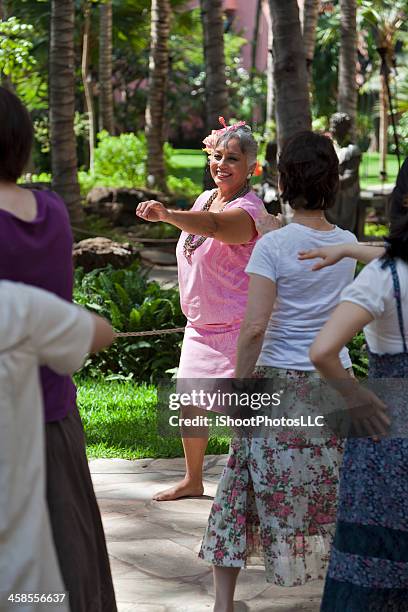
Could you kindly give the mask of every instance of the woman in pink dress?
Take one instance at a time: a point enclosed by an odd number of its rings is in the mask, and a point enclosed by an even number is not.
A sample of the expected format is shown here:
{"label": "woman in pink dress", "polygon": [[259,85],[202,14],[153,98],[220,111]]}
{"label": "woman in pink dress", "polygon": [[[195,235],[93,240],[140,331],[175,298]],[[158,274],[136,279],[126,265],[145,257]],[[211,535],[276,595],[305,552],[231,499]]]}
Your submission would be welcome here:
{"label": "woman in pink dress", "polygon": [[[256,225],[257,220],[266,214],[262,201],[251,190],[249,181],[256,165],[257,144],[249,127],[241,123],[215,131],[203,141],[210,158],[210,170],[217,189],[201,193],[190,211],[167,210],[159,201],[149,201],[140,203],[135,214],[146,220],[152,222],[165,221],[183,230],[177,246],[177,255],[181,305],[187,321],[177,378],[191,379],[226,378],[233,377],[238,334],[245,310],[248,286],[248,278],[244,271],[258,236]],[[183,437],[186,466],[186,477],[175,486],[157,494],[154,498],[159,501],[167,501],[189,496],[199,496],[203,495],[202,470],[208,435],[203,433],[202,437]]]}

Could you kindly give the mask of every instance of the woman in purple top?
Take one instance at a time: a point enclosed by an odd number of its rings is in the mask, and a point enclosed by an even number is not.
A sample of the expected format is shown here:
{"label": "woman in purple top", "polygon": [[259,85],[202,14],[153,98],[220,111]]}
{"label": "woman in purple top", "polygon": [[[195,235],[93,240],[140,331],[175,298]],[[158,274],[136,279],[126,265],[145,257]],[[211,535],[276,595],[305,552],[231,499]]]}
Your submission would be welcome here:
{"label": "woman in purple top", "polygon": [[[82,424],[76,405],[76,389],[70,377],[59,375],[47,368],[41,368],[41,379],[45,411],[47,476],[47,499],[54,539],[63,579],[69,595],[72,612],[115,612],[116,606],[109,563],[100,514],[93,489],[86,457]],[[63,201],[54,193],[46,191],[29,191],[15,185],[29,158],[33,136],[33,129],[29,114],[15,95],[0,86],[0,279],[22,282],[47,290],[68,301],[72,300],[73,281],[72,238],[68,214]]]}

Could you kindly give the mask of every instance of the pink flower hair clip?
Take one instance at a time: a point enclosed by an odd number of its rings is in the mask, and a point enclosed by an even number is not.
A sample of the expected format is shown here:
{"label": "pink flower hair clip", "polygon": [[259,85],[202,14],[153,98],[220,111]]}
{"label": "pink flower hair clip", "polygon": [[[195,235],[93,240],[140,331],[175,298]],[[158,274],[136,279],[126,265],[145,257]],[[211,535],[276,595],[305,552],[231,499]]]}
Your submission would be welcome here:
{"label": "pink flower hair clip", "polygon": [[221,129],[216,130],[212,130],[211,134],[210,134],[202,141],[205,146],[204,150],[208,155],[212,154],[221,135],[228,131],[233,131],[244,125],[246,125],[246,121],[241,121],[227,127],[224,117],[219,116],[219,123],[223,126]]}

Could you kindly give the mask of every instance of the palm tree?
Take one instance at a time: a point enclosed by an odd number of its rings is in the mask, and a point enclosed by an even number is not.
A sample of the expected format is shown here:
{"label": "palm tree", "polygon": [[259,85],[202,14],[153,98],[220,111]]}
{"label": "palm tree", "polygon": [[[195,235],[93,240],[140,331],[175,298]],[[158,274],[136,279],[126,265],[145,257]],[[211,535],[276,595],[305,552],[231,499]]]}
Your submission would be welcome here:
{"label": "palm tree", "polygon": [[224,39],[223,8],[223,4],[222,0],[200,0],[203,28],[205,71],[205,89],[206,123],[207,130],[215,129],[219,126],[218,117],[221,116],[228,118],[228,93],[225,72]]}
{"label": "palm tree", "polygon": [[311,119],[306,60],[299,17],[299,8],[296,0],[269,0],[272,24],[274,73],[277,132],[279,146],[289,137],[300,130],[311,129]]}
{"label": "palm tree", "polygon": [[370,24],[374,31],[377,47],[381,57],[380,82],[380,94],[379,92],[380,112],[379,144],[380,154],[380,176],[384,181],[387,176],[388,126],[389,101],[388,88],[387,84],[390,70],[392,66],[395,52],[395,45],[397,41],[399,33],[406,21],[407,17],[407,7],[406,0],[371,0],[370,2],[363,0],[361,2],[363,9],[362,13],[366,21]]}
{"label": "palm tree", "polygon": [[320,0],[299,0],[300,16],[304,46],[305,50],[306,60],[308,75],[309,87],[311,83],[312,73],[312,66],[315,48],[316,34],[317,25],[320,2]]}
{"label": "palm tree", "polygon": [[89,136],[89,162],[91,173],[94,169],[95,128],[94,107],[91,82],[91,76],[89,70],[90,40],[91,12],[91,8],[92,4],[89,0],[85,0],[84,7],[84,24],[83,39],[82,60],[81,69],[85,100],[85,109],[88,116]]}
{"label": "palm tree", "polygon": [[357,87],[356,83],[357,69],[357,11],[356,0],[340,0],[340,50],[338,80],[338,97],[337,108],[339,112],[343,112],[348,114],[352,121],[352,138],[355,139],[356,135],[357,105]]}
{"label": "palm tree", "polygon": [[256,64],[258,48],[258,42],[260,21],[262,12],[262,8],[263,0],[257,0],[255,15],[254,31],[252,40],[251,55],[251,80],[253,79],[254,73],[256,69]]}
{"label": "palm tree", "polygon": [[74,129],[75,96],[74,89],[75,82],[74,27],[74,0],[51,0],[51,23],[50,42],[49,75],[50,129],[52,179],[53,187],[64,199],[73,223],[77,223],[81,218],[80,192],[77,175],[77,164],[76,143]]}
{"label": "palm tree", "polygon": [[267,11],[268,29],[268,41],[267,74],[267,88],[266,111],[266,134],[270,137],[271,128],[275,119],[275,94],[274,75],[273,52],[273,41],[272,24],[270,10]]}
{"label": "palm tree", "polygon": [[151,186],[155,186],[162,190],[166,190],[165,167],[163,151],[164,137],[164,124],[166,93],[168,77],[169,59],[168,41],[169,37],[171,12],[169,0],[152,0],[151,11],[151,40],[149,64],[149,79],[148,98],[145,116],[145,130],[148,150],[147,167],[148,181]]}
{"label": "palm tree", "polygon": [[114,123],[113,89],[112,84],[112,0],[108,0],[99,6],[100,15],[99,40],[99,85],[100,89],[99,108],[99,130],[106,130],[113,135],[115,130]]}

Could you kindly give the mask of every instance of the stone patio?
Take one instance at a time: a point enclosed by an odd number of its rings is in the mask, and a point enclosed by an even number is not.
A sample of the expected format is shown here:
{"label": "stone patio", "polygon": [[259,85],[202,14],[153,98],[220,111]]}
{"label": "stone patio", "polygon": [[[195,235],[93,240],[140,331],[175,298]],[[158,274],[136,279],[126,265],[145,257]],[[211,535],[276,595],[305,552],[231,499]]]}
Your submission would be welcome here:
{"label": "stone patio", "polygon": [[[111,562],[119,612],[211,612],[213,605],[212,573],[209,566],[197,557],[199,547],[220,473],[225,462],[225,456],[207,456],[205,463],[205,496],[201,498],[191,498],[170,502],[155,502],[150,499],[155,492],[178,481],[184,473],[184,459],[176,459],[126,461],[119,459],[98,459],[90,462],[92,477],[102,514]],[[314,582],[302,587],[286,588],[268,585],[265,581],[263,570],[259,567],[252,567],[241,572],[236,593],[235,612],[293,612],[297,611],[318,612],[322,589],[322,582]]]}

